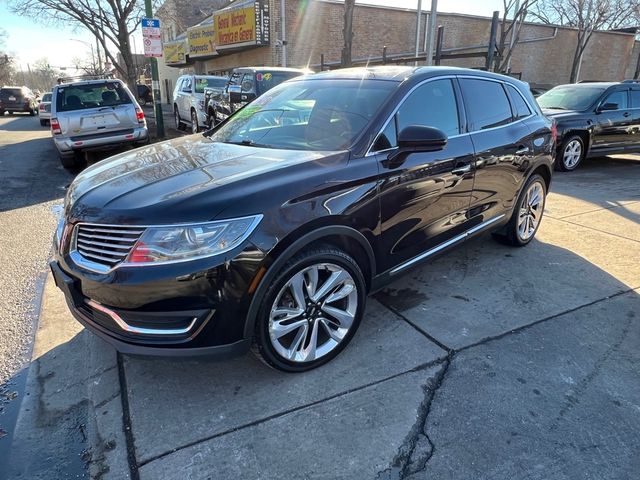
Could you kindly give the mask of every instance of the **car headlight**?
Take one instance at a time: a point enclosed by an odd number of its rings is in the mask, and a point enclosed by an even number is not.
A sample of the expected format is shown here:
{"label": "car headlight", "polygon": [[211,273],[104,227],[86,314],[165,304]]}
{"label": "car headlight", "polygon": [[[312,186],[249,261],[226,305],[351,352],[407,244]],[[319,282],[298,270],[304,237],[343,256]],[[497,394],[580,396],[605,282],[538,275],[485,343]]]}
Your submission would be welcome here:
{"label": "car headlight", "polygon": [[172,226],[154,227],[148,227],[141,236],[130,253],[125,263],[130,265],[167,263],[192,260],[221,254],[231,250],[238,246],[247,239],[262,219],[262,214],[248,217],[197,224]]}

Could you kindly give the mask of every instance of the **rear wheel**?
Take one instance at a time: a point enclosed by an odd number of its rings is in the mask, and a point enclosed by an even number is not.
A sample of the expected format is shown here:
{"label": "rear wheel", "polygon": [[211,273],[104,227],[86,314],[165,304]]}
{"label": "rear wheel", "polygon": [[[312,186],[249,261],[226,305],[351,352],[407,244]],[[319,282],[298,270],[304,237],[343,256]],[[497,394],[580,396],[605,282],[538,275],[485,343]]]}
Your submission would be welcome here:
{"label": "rear wheel", "polygon": [[563,143],[559,153],[559,157],[556,162],[556,169],[563,171],[572,171],[576,169],[584,158],[586,152],[584,140],[580,135],[573,135],[566,139]]}
{"label": "rear wheel", "polygon": [[502,231],[493,234],[495,238],[503,243],[515,246],[525,246],[533,239],[540,225],[543,215],[546,197],[546,185],[544,180],[540,175],[536,174],[529,178],[519,197],[512,216],[509,222]]}
{"label": "rear wheel", "polygon": [[191,111],[191,132],[194,134],[199,132],[198,120],[196,111],[193,108]]}
{"label": "rear wheel", "polygon": [[40,124],[41,126],[45,126],[47,125],[46,120],[40,119]]}
{"label": "rear wheel", "polygon": [[364,312],[366,297],[366,285],[362,272],[355,260],[344,252],[330,246],[322,246],[300,253],[284,265],[262,298],[257,316],[253,351],[264,362],[277,369],[290,372],[300,372],[312,369],[329,362],[343,350],[353,337],[359,325]]}
{"label": "rear wheel", "polygon": [[174,117],[176,129],[181,130],[185,130],[186,126],[181,120],[177,105],[174,105]]}

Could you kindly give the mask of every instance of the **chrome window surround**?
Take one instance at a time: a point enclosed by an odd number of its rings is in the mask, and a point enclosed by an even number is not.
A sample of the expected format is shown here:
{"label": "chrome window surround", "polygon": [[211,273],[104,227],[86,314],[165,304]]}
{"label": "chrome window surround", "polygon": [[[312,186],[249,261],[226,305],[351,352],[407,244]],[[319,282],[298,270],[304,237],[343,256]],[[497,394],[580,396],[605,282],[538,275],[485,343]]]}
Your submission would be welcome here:
{"label": "chrome window surround", "polygon": [[[161,266],[198,260],[213,257],[227,252],[244,243],[253,232],[263,218],[262,214],[254,215],[229,219],[221,219],[207,222],[154,225],[131,225],[131,227],[146,228],[175,228],[208,224],[215,222],[221,222],[254,218],[250,226],[234,247],[221,250],[212,255],[204,255],[182,259],[159,262],[144,262],[128,263],[126,259],[112,267],[108,267],[85,258],[77,251],[76,244],[76,238],[79,225],[84,225],[100,227],[123,227],[123,225],[86,223],[82,222],[73,225],[73,233],[69,253],[71,260],[77,265],[85,269],[96,273],[107,274],[119,268],[125,268],[147,266]],[[132,246],[131,251],[135,248],[137,242]],[[144,235],[144,231],[140,236]]]}
{"label": "chrome window surround", "polygon": [[[410,95],[418,88],[425,84],[435,80],[450,79],[472,79],[488,81],[503,84],[512,84],[507,81],[473,75],[445,75],[426,79],[414,86],[407,92],[387,119],[381,128],[375,136],[365,155],[367,157],[390,151],[395,150],[399,147],[394,147],[377,151],[371,151],[374,145],[380,135],[386,128],[389,123],[394,117]],[[522,94],[516,86],[516,89],[532,113],[530,115],[511,122],[507,124],[480,130],[469,131],[448,137],[449,139],[480,132],[484,132],[507,127],[523,121],[535,116],[537,109],[533,108],[530,103]],[[505,94],[510,102],[510,100],[505,88]],[[464,127],[468,130],[468,122]],[[464,106],[464,98],[463,100],[463,108]]]}

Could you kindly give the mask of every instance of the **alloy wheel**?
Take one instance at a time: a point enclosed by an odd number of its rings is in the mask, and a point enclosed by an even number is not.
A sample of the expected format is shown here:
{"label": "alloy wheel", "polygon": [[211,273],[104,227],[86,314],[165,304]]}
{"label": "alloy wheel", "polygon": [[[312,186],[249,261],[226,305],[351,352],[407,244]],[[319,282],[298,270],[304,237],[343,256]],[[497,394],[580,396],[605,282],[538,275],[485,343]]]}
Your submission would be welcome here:
{"label": "alloy wheel", "polygon": [[328,354],[338,346],[350,331],[358,309],[358,292],[354,279],[343,267],[330,263],[318,263],[305,268],[292,276],[278,293],[270,311],[268,329],[270,341],[277,353],[286,360],[297,363],[311,362]]}
{"label": "alloy wheel", "polygon": [[518,235],[522,241],[528,241],[535,233],[542,217],[545,201],[545,195],[544,188],[540,182],[536,181],[530,185],[520,206],[518,221]]}
{"label": "alloy wheel", "polygon": [[582,144],[578,139],[574,139],[567,143],[564,150],[563,155],[563,160],[564,166],[568,169],[573,169],[579,162],[581,158],[582,154]]}

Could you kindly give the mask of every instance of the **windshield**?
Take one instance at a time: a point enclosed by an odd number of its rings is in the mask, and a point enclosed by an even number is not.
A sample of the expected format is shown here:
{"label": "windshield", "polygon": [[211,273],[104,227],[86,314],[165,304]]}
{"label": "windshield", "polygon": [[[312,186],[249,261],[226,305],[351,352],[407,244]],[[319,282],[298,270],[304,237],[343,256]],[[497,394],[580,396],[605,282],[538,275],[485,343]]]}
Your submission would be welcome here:
{"label": "windshield", "polygon": [[260,95],[287,80],[303,75],[303,73],[299,72],[276,71],[274,72],[257,72],[255,75],[257,86],[256,93]]}
{"label": "windshield", "polygon": [[56,110],[59,112],[79,110],[102,107],[112,107],[125,104],[131,104],[132,102],[127,92],[122,84],[118,82],[104,82],[97,83],[74,85],[58,88],[56,100]]}
{"label": "windshield", "polygon": [[541,108],[550,109],[573,110],[583,110],[587,108],[595,102],[605,89],[600,87],[591,87],[561,86],[552,89],[538,97],[537,101]]}
{"label": "windshield", "polygon": [[288,149],[337,151],[348,148],[363,130],[396,86],[395,82],[371,80],[306,80],[303,81],[279,85],[238,112],[210,138],[214,141],[219,142]]}
{"label": "windshield", "polygon": [[195,93],[204,93],[204,88],[224,88],[227,82],[227,78],[196,77],[195,81],[196,83],[195,89]]}
{"label": "windshield", "polygon": [[45,93],[42,98],[42,102],[50,102],[52,94],[50,93]]}

